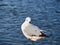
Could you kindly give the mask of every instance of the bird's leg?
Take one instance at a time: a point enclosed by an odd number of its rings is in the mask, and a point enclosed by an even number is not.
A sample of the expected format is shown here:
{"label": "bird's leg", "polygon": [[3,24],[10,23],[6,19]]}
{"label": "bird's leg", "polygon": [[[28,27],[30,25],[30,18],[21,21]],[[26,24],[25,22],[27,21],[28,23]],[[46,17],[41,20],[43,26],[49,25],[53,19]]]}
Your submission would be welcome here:
{"label": "bird's leg", "polygon": [[34,41],[32,41],[32,45],[34,45]]}

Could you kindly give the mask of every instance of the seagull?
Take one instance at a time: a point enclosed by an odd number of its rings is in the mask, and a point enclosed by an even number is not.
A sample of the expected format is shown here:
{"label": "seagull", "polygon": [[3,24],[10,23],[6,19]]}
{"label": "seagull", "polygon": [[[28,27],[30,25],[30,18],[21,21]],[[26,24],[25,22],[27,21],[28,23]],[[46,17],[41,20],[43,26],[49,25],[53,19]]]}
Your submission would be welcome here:
{"label": "seagull", "polygon": [[32,45],[34,45],[34,42],[46,37],[49,37],[47,35],[43,33],[45,31],[43,30],[42,30],[38,27],[32,24],[31,23],[31,18],[30,17],[26,17],[25,21],[24,22],[21,26],[21,29],[23,33],[26,38],[32,41]]}

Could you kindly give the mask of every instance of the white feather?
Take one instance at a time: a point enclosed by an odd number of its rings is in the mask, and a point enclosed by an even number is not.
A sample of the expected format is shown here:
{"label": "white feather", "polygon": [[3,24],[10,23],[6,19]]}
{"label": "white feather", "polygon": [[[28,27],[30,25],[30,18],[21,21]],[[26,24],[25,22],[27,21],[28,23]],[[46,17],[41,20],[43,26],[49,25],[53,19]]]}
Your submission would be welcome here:
{"label": "white feather", "polygon": [[[22,25],[21,27],[22,31],[26,38],[30,39],[34,41],[36,41],[42,38],[43,38],[45,37],[40,37],[38,36],[43,34],[41,34],[41,30],[43,33],[43,30],[39,29],[40,28],[28,22],[31,22],[31,18],[29,17],[28,19],[28,16],[25,20],[25,21]],[[31,36],[34,35],[36,36]]]}

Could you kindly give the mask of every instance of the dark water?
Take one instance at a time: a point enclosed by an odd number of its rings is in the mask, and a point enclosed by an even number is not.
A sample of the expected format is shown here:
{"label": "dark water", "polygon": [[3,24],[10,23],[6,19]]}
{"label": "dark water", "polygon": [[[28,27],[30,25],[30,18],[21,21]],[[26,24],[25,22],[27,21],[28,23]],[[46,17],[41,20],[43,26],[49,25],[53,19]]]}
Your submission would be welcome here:
{"label": "dark water", "polygon": [[51,36],[50,38],[45,38],[41,40],[36,42],[35,45],[60,45],[59,41],[60,43],[60,1],[58,0],[0,0],[0,45],[31,45],[31,41],[27,40],[24,36],[21,31],[21,27],[20,29],[22,23],[23,23],[25,18],[28,16],[30,16],[32,19],[32,23],[38,26],[40,26],[38,27],[44,30],[48,32],[45,33]]}

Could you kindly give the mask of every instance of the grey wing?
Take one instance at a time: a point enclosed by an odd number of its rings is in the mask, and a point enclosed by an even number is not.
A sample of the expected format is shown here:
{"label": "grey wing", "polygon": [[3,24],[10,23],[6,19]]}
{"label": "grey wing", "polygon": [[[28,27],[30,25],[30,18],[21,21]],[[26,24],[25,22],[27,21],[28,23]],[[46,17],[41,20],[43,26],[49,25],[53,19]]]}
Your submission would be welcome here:
{"label": "grey wing", "polygon": [[30,24],[26,27],[25,31],[27,35],[33,36],[37,36],[41,35],[41,31],[40,30],[37,26]]}

